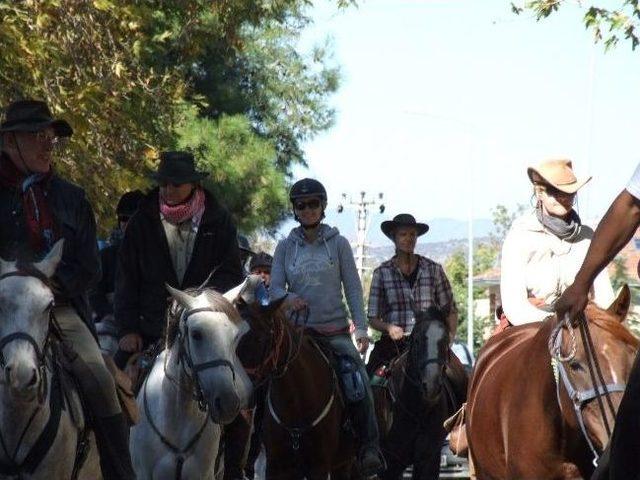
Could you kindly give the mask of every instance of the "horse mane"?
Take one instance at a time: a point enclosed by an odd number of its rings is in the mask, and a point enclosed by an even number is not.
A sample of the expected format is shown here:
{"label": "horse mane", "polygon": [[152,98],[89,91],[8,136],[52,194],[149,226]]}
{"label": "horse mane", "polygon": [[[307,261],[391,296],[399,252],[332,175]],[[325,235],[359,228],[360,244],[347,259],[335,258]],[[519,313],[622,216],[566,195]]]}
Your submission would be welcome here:
{"label": "horse mane", "polygon": [[614,318],[612,314],[598,307],[594,304],[590,304],[587,308],[588,315],[587,316],[589,322],[602,329],[610,333],[617,339],[637,349],[640,344],[640,340],[632,334],[630,330],[620,321],[618,319]]}
{"label": "horse mane", "polygon": [[[205,295],[210,306],[215,312],[219,312],[225,314],[233,324],[240,324],[243,320],[238,311],[234,307],[223,295],[211,288],[199,289],[201,288],[189,288],[184,292],[195,298],[201,294]],[[166,330],[165,341],[167,349],[171,348],[175,342],[179,331],[179,320],[186,309],[177,302],[173,298],[166,313]]]}

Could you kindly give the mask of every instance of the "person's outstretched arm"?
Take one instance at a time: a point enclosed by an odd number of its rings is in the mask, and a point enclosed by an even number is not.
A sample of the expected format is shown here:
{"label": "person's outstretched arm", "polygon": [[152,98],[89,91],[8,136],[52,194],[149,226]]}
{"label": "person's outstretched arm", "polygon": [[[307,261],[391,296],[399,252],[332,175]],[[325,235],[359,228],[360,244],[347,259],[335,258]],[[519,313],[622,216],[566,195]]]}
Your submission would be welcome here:
{"label": "person's outstretched arm", "polygon": [[640,224],[640,200],[628,190],[623,190],[612,204],[595,231],[593,238],[583,263],[573,283],[562,295],[556,303],[555,308],[558,318],[561,318],[568,313],[571,319],[575,319],[583,311],[587,304],[589,291],[596,277],[612,260],[629,241]]}

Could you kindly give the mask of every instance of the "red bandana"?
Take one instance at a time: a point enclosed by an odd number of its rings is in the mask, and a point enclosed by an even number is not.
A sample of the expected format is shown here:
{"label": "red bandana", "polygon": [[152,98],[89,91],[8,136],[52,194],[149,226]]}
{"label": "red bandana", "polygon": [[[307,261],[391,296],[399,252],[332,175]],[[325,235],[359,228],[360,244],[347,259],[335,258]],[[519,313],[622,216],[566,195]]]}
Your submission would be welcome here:
{"label": "red bandana", "polygon": [[170,223],[176,225],[180,224],[190,219],[196,224],[199,224],[205,208],[205,196],[204,192],[201,188],[197,188],[191,196],[190,199],[183,203],[175,205],[170,205],[165,202],[161,195],[159,196],[160,210],[164,218]]}
{"label": "red bandana", "polygon": [[51,210],[47,198],[49,184],[53,174],[52,168],[47,173],[27,175],[20,171],[5,153],[0,158],[0,183],[3,187],[16,189],[22,196],[23,211],[27,228],[30,246],[34,253],[39,254],[48,252],[58,238]]}

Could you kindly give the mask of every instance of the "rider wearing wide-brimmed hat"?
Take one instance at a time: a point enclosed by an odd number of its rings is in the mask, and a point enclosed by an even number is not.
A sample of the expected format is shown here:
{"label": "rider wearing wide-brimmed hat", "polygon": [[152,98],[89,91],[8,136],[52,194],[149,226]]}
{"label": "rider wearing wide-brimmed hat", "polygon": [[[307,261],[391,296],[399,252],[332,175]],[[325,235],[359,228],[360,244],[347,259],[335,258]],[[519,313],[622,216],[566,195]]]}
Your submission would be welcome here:
{"label": "rider wearing wide-brimmed hat", "polygon": [[66,120],[54,119],[45,102],[33,100],[15,101],[7,107],[5,118],[0,127],[1,148],[0,165],[0,257],[31,262],[39,260],[49,252],[56,241],[65,239],[62,258],[52,278],[55,302],[53,310],[63,340],[70,345],[77,354],[71,365],[92,415],[91,422],[97,442],[103,477],[107,480],[135,479],[131,464],[128,445],[128,427],[117,397],[114,382],[102,359],[101,352],[92,332],[93,327],[89,313],[87,297],[88,289],[96,282],[100,275],[94,215],[83,189],[61,178],[52,168],[53,149],[74,132]]}
{"label": "rider wearing wide-brimmed hat", "polygon": [[[516,325],[544,320],[550,314],[550,310],[562,293],[573,281],[584,259],[594,231],[582,223],[574,207],[577,192],[592,178],[576,178],[571,160],[560,158],[542,161],[538,166],[528,168],[527,173],[534,188],[535,208],[515,220],[504,241],[501,260],[501,298],[504,315],[501,321],[503,329],[508,323]],[[592,294],[597,305],[607,308],[615,299],[607,273],[603,272],[594,282]]]}
{"label": "rider wearing wide-brimmed hat", "polygon": [[230,215],[200,183],[209,174],[196,170],[194,157],[190,152],[161,152],[158,170],[149,176],[159,185],[147,194],[135,216],[129,221],[120,251],[115,294],[115,318],[120,330],[120,350],[130,353],[140,351],[144,346],[162,338],[164,332],[167,294],[165,283],[182,290],[200,286],[207,280],[207,286],[223,292],[239,284],[244,277],[240,264],[236,228]]}
{"label": "rider wearing wide-brimmed hat", "polygon": [[369,359],[368,370],[371,374],[382,364],[391,360],[404,346],[404,336],[412,331],[415,320],[415,311],[425,311],[430,307],[436,307],[445,314],[451,339],[455,338],[457,323],[457,309],[449,281],[441,265],[428,258],[415,253],[417,238],[428,232],[430,226],[416,221],[413,215],[404,213],[381,223],[381,230],[395,244],[396,252],[392,258],[384,262],[374,270],[369,294],[368,315],[371,327],[383,333],[382,337],[375,345]]}

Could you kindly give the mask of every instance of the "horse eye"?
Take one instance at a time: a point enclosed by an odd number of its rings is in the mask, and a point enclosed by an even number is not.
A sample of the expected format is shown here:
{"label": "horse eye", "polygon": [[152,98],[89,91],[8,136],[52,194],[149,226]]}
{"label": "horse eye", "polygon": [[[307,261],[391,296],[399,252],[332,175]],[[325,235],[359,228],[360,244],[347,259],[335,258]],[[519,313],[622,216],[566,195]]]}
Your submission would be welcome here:
{"label": "horse eye", "polygon": [[195,341],[201,341],[203,337],[201,331],[197,330],[193,330],[191,333],[191,338]]}
{"label": "horse eye", "polygon": [[575,371],[579,371],[583,370],[581,364],[577,362],[571,362],[569,366],[570,366],[571,369]]}

